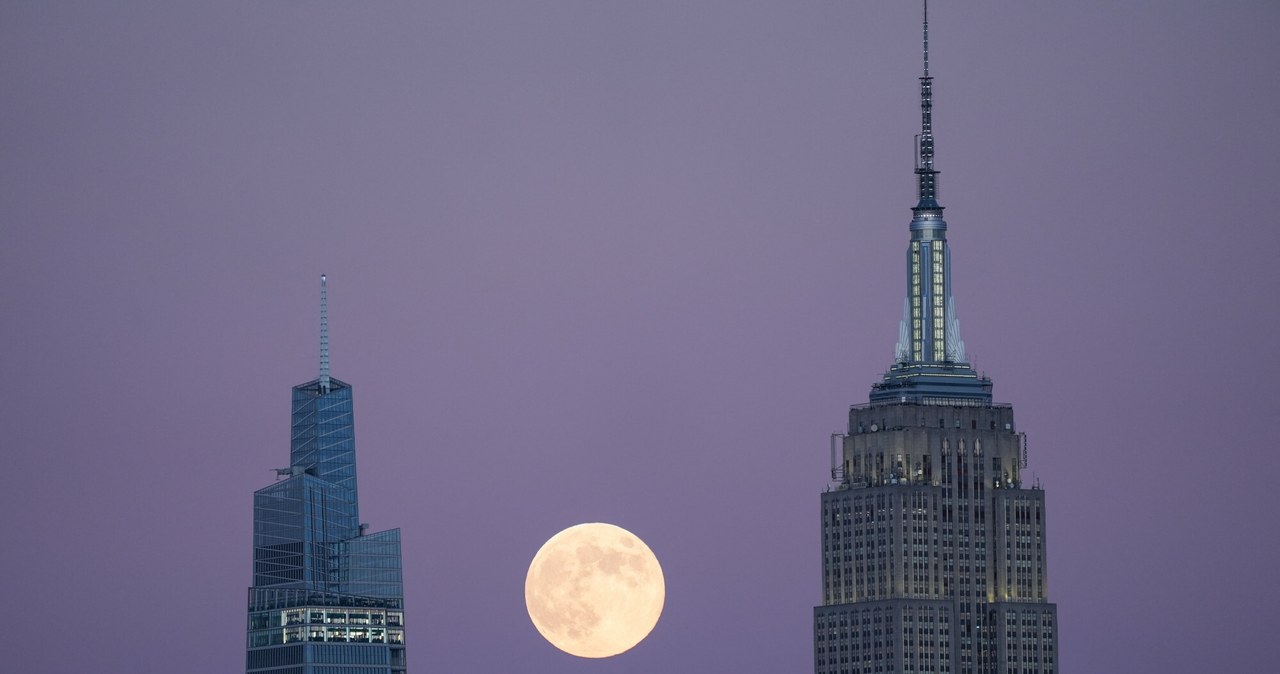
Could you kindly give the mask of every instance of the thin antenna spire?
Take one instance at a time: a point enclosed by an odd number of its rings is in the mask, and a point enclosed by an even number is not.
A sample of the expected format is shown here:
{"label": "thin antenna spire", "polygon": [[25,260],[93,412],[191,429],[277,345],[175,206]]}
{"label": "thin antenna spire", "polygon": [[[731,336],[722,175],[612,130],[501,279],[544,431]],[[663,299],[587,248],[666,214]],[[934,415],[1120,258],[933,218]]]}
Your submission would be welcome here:
{"label": "thin antenna spire", "polygon": [[923,53],[924,57],[923,62],[923,73],[924,77],[929,77],[928,39],[928,19],[927,0],[924,0],[923,38],[923,44],[924,48]]}
{"label": "thin antenna spire", "polygon": [[327,393],[330,389],[330,376],[328,319],[327,314],[327,276],[322,273],[320,291],[320,364],[319,387],[322,392]]}
{"label": "thin antenna spire", "polygon": [[923,74],[921,78],[921,97],[922,129],[917,141],[918,149],[916,172],[918,176],[920,207],[937,208],[936,173],[934,166],[934,142],[932,132],[932,78],[929,73],[928,36],[928,21],[927,0],[924,0],[923,33]]}

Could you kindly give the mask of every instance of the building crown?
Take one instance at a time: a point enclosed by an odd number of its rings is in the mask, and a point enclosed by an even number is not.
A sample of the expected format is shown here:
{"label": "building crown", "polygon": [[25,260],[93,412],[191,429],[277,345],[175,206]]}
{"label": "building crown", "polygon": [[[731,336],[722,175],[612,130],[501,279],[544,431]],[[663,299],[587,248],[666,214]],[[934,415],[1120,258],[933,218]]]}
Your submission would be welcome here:
{"label": "building crown", "polygon": [[991,400],[991,380],[978,375],[967,361],[951,288],[950,252],[946,237],[947,226],[938,197],[932,113],[933,109],[932,77],[929,70],[929,33],[927,4],[925,0],[923,20],[923,70],[921,78],[921,131],[916,137],[916,173],[918,185],[918,199],[910,225],[910,247],[907,254],[907,294],[892,366],[881,381],[872,386],[871,402],[914,402],[944,404],[989,404]]}

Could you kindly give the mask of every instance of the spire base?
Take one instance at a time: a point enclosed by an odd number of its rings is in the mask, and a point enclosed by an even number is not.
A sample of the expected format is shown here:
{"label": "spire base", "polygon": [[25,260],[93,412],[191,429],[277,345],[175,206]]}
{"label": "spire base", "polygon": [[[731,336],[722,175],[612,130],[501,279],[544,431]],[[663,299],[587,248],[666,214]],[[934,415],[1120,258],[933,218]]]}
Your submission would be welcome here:
{"label": "spire base", "polygon": [[870,400],[872,404],[908,402],[918,404],[961,406],[986,406],[992,403],[992,380],[976,372],[969,363],[958,362],[926,363],[895,363],[884,375],[882,381],[872,385]]}

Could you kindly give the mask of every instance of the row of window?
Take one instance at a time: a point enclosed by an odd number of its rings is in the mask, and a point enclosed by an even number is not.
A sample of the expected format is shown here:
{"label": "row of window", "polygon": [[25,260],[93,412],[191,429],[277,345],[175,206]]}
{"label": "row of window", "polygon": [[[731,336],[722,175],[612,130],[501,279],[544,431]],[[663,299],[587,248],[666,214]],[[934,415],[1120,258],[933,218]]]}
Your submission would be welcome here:
{"label": "row of window", "polygon": [[363,609],[359,610],[339,609],[298,608],[279,611],[252,613],[249,619],[249,629],[260,629],[270,627],[308,624],[319,625],[382,625],[399,626],[403,625],[403,612],[374,609]]}
{"label": "row of window", "polygon": [[399,645],[404,643],[404,633],[402,629],[388,628],[311,626],[302,626],[259,630],[249,632],[249,647],[258,647],[307,642],[321,642],[391,644]]}

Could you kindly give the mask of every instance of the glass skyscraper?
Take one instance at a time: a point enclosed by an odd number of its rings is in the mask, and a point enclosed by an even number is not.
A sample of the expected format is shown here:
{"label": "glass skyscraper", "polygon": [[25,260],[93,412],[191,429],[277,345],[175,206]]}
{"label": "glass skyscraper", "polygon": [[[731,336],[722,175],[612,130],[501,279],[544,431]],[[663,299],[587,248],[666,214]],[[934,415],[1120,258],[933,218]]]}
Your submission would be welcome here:
{"label": "glass skyscraper", "polygon": [[254,493],[253,583],[248,592],[247,674],[403,674],[406,670],[400,537],[398,528],[369,534],[358,513],[352,386],[329,375],[326,279],[321,277],[321,356],[320,377],[292,388],[290,466],[277,470],[277,481]]}
{"label": "glass skyscraper", "polygon": [[831,437],[831,487],[821,495],[822,604],[814,608],[814,658],[816,674],[1057,674],[1057,607],[1048,601],[1044,491],[1025,481],[1026,437],[1017,430],[1011,405],[993,402],[991,380],[978,374],[966,360],[951,288],[951,259],[942,207],[938,202],[932,126],[932,79],[929,75],[927,4],[924,25],[924,72],[921,81],[922,124],[916,169],[919,195],[913,211],[906,262],[907,291],[894,361],[882,380],[872,385],[868,403],[850,408],[847,432]]}

